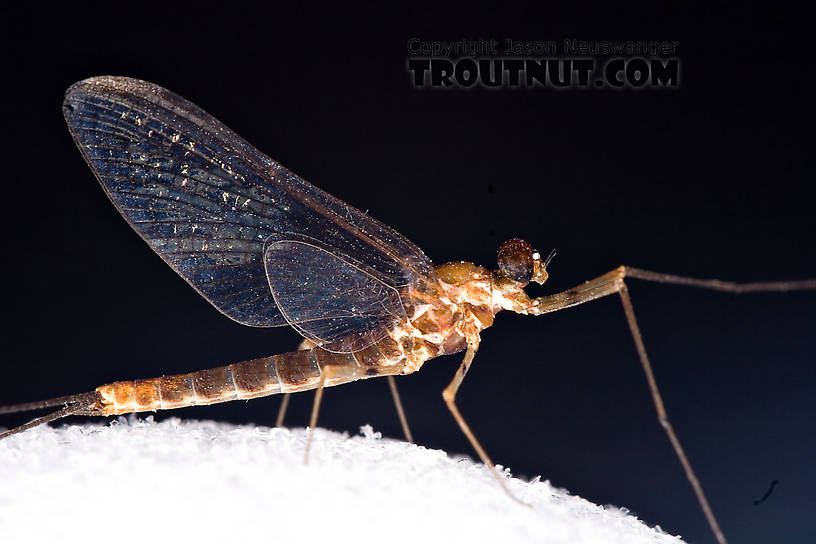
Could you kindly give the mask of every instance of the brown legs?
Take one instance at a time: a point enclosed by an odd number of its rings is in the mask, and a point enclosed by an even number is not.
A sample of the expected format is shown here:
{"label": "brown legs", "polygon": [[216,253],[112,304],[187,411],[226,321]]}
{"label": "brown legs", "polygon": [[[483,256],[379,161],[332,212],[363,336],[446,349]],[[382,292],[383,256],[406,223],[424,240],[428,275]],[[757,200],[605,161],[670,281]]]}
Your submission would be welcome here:
{"label": "brown legs", "polygon": [[388,375],[387,378],[389,386],[395,405],[400,422],[407,442],[413,443],[413,439],[401,401],[393,375]]}
{"label": "brown legs", "polygon": [[711,509],[697,477],[668,418],[641,335],[624,279],[628,277],[655,282],[688,286],[737,293],[768,291],[784,292],[788,291],[816,289],[816,279],[797,281],[746,283],[742,284],[717,280],[699,279],[660,273],[622,266],[606,274],[563,292],[531,300],[526,304],[521,304],[515,311],[532,315],[540,315],[582,304],[615,293],[619,294],[627,321],[645,374],[660,423],[663,427],[694,491],[701,507],[719,544],[726,544],[726,540]]}
{"label": "brown legs", "polygon": [[621,284],[619,292],[628,324],[634,340],[636,347],[650,390],[660,423],[663,427],[694,491],[698,501],[717,540],[721,544],[726,544],[726,540],[713,513],[700,483],[668,418],[652,369],[635,316],[628,290],[625,284]]}
{"label": "brown legs", "polygon": [[[330,370],[327,368],[322,372],[320,381],[315,393],[309,427],[309,432],[306,445],[304,460],[304,464],[308,464],[308,459],[314,432],[316,426],[326,380]],[[402,426],[408,442],[413,443],[412,438],[396,386],[392,376],[388,374],[389,385]],[[279,423],[282,423],[282,415],[285,411],[289,394],[285,394],[278,417]]]}
{"label": "brown legs", "polygon": [[287,411],[291,393],[283,393],[282,396],[281,402],[277,416],[275,426],[278,427],[282,427],[285,416]]}
{"label": "brown legs", "polygon": [[[534,299],[518,298],[514,312],[531,315],[542,315],[586,303],[599,298],[616,293],[620,296],[624,311],[661,425],[664,429],[694,491],[698,501],[719,544],[726,544],[726,539],[714,515],[699,481],[668,418],[645,347],[624,279],[628,277],[654,282],[681,285],[737,293],[768,291],[781,292],[816,289],[816,279],[797,281],[745,283],[741,284],[717,280],[699,279],[659,273],[622,266],[605,274],[566,291]],[[516,500],[459,411],[454,401],[456,393],[472,362],[478,345],[469,346],[462,363],[452,381],[443,392],[443,398],[456,421],[485,465],[489,467],[505,491]]]}
{"label": "brown legs", "polygon": [[304,459],[304,464],[308,464],[308,460],[315,427],[316,427],[320,406],[322,399],[324,387],[328,370],[325,368],[321,374],[321,378],[317,389],[316,389],[309,426],[309,431],[306,444]]}
{"label": "brown legs", "polygon": [[[388,375],[387,379],[396,410],[407,442],[413,443],[413,439],[401,401],[393,375]],[[283,393],[281,402],[277,416],[275,426],[278,427],[283,427],[283,423],[288,406],[291,393]]]}
{"label": "brown legs", "polygon": [[688,286],[712,290],[731,292],[737,294],[755,292],[785,292],[803,290],[816,290],[816,279],[794,281],[739,283],[729,282],[713,279],[699,279],[660,273],[629,267],[621,266],[605,274],[566,291],[522,302],[512,311],[532,315],[540,315],[579,305],[620,291],[626,277],[652,282]]}
{"label": "brown legs", "polygon": [[505,492],[514,500],[518,502],[522,502],[511,493],[502,476],[477,439],[457,407],[455,401],[455,396],[465,376],[473,361],[476,352],[478,348],[478,344],[468,346],[463,360],[450,384],[443,391],[442,396],[448,408],[463,432],[466,436],[484,464],[489,468]]}

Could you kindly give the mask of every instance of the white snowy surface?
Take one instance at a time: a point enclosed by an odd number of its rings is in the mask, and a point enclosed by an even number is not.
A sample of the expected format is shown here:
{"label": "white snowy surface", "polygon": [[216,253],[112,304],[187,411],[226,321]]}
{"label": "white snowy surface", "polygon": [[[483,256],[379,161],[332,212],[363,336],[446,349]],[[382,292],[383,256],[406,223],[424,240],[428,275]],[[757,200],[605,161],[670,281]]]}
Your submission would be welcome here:
{"label": "white snowy surface", "polygon": [[355,437],[317,429],[308,466],[303,463],[306,431],[175,420],[160,422],[121,419],[111,425],[68,426],[56,429],[41,427],[0,441],[0,543],[73,542],[159,543],[166,542],[226,542],[238,544],[253,542],[373,542],[608,543],[634,544],[682,543],[681,539],[648,527],[619,508],[597,506],[541,481],[526,482],[506,476],[509,488],[531,507],[523,507],[507,497],[483,465],[399,441],[382,439],[367,426]]}

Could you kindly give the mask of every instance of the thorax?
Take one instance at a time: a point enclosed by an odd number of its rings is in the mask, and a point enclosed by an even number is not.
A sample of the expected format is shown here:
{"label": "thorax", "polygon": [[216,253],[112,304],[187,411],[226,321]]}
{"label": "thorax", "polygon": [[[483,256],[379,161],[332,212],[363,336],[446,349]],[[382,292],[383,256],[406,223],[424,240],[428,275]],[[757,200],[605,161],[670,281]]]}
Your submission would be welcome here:
{"label": "thorax", "polygon": [[407,289],[403,297],[408,321],[400,324],[393,332],[393,339],[410,348],[406,350],[406,365],[403,373],[407,374],[418,370],[425,361],[434,357],[463,351],[469,344],[479,344],[480,332],[493,324],[494,311],[493,280],[491,272],[483,267],[464,262],[454,262],[441,265],[436,268],[439,281],[435,284]]}

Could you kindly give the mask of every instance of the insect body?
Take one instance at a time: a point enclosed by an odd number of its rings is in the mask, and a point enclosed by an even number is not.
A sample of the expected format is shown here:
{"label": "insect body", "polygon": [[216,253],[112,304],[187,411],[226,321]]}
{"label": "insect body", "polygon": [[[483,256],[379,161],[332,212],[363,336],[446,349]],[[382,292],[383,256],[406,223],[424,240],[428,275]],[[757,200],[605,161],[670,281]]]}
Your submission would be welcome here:
{"label": "insect body", "polygon": [[440,277],[434,293],[407,291],[401,299],[410,303],[406,310],[409,317],[363,348],[355,350],[343,341],[182,375],[113,383],[97,388],[100,399],[88,408],[77,413],[88,415],[111,415],[176,408],[260,397],[280,393],[290,393],[331,386],[376,376],[408,374],[419,370],[425,361],[438,356],[456,353],[480,342],[480,331],[492,324],[494,315],[523,293],[513,282],[500,282],[489,270],[467,263],[450,263],[437,268]]}
{"label": "insect body", "polygon": [[689,278],[621,267],[561,293],[530,299],[523,289],[531,282],[542,284],[548,279],[546,260],[525,241],[513,239],[500,246],[497,271],[461,261],[434,266],[417,246],[389,227],[315,187],[273,161],[195,105],[154,84],[123,77],[96,77],[75,84],[66,93],[63,112],[74,140],[113,204],[150,247],[217,309],[235,321],[252,327],[292,326],[305,338],[305,349],[182,375],[111,383],[82,394],[0,408],[0,414],[60,406],[57,411],[1,434],[0,439],[70,414],[108,415],[200,405],[317,389],[310,427],[315,427],[323,388],[365,378],[413,373],[431,358],[466,351],[461,365],[442,396],[464,434],[503,487],[505,483],[456,406],[455,395],[473,361],[484,331],[501,309],[528,315],[542,315],[618,293],[646,376],[660,422],[666,432],[719,542],[725,541],[699,483],[666,415],[624,280],[630,278],[734,292],[816,289],[816,280],[743,284]]}

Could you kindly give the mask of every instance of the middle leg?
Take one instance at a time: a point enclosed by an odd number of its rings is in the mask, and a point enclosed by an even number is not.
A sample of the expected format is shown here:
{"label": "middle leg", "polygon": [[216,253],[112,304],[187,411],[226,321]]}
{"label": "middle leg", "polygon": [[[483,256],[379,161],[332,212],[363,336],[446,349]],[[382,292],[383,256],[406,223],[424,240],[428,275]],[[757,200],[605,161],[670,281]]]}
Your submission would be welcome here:
{"label": "middle leg", "polygon": [[468,346],[463,360],[450,384],[443,391],[442,396],[448,408],[462,431],[468,439],[482,461],[490,470],[504,491],[515,501],[527,505],[514,496],[508,487],[503,476],[498,471],[490,458],[475,436],[459,410],[455,402],[455,396],[461,384],[473,361],[475,354],[478,349],[478,344],[473,344]]}

